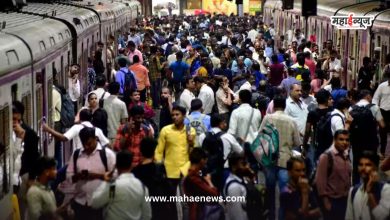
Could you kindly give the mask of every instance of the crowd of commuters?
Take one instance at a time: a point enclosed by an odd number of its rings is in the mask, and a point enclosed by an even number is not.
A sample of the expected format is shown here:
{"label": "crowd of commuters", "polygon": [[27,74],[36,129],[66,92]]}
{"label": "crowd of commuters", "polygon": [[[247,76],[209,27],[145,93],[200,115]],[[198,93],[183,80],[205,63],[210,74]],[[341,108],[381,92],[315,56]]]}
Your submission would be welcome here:
{"label": "crowd of commuters", "polygon": [[[363,57],[363,65],[358,73],[358,88],[348,90],[345,85],[346,71],[331,39],[324,43],[308,41],[298,28],[290,38],[274,28],[274,24],[264,24],[261,18],[252,16],[201,15],[197,16],[171,16],[163,18],[145,18],[116,39],[111,37],[106,45],[99,43],[93,58],[89,59],[87,89],[80,89],[79,65],[72,65],[69,72],[69,87],[66,91],[54,80],[53,99],[53,114],[54,128],[43,122],[42,129],[55,137],[55,158],[39,157],[37,134],[23,122],[24,106],[18,102],[13,103],[14,141],[25,150],[16,147],[16,156],[15,189],[19,198],[22,215],[27,219],[192,219],[229,219],[233,220],[258,219],[387,219],[390,214],[390,189],[383,171],[390,169],[390,161],[386,152],[390,151],[387,141],[390,124],[390,81],[375,84],[375,66],[368,57]],[[246,201],[228,202],[148,202],[144,199],[149,196],[243,196]],[[74,123],[66,127],[64,101],[67,93],[73,105]],[[386,56],[383,78],[390,79],[390,54]],[[63,150],[71,152],[69,160],[63,161]],[[64,149],[66,141],[73,141],[70,149]],[[262,159],[256,156],[257,149],[261,152]],[[260,183],[263,175],[266,183]]]}

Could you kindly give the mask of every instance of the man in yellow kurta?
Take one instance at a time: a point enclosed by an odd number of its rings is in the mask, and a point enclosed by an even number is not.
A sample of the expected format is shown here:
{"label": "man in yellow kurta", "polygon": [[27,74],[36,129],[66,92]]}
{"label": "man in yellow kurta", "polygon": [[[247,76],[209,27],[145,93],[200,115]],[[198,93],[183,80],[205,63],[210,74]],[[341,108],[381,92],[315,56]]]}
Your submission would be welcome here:
{"label": "man in yellow kurta", "polygon": [[[193,147],[196,134],[195,129],[191,127],[187,127],[184,125],[184,121],[186,114],[186,108],[179,106],[174,106],[171,111],[173,124],[168,125],[163,128],[160,133],[158,141],[158,145],[155,151],[155,159],[157,163],[165,162],[164,163],[168,180],[170,184],[171,188],[169,192],[171,196],[175,196],[177,187],[181,180],[181,178],[187,175],[189,167],[190,167],[189,154]],[[172,204],[171,211],[176,212],[176,204]]]}

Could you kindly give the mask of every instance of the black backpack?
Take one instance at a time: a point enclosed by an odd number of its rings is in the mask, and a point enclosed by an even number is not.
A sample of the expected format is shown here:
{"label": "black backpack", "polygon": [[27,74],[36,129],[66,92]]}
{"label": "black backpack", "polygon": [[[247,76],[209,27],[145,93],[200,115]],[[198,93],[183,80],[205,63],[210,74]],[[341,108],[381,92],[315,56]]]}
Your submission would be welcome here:
{"label": "black backpack", "polygon": [[202,148],[208,153],[207,169],[207,173],[210,173],[213,184],[220,190],[218,191],[222,191],[223,185],[223,172],[225,160],[224,159],[224,148],[223,143],[221,137],[224,133],[222,131],[215,134],[211,132],[206,132],[206,136],[202,144]]}
{"label": "black backpack", "polygon": [[125,81],[124,90],[129,91],[134,90],[137,88],[133,88],[133,84],[135,84],[137,83],[132,81],[136,78],[135,77],[133,74],[134,77],[132,77],[133,72],[129,70],[127,72],[123,72],[125,76]]}
{"label": "black backpack", "polygon": [[358,148],[363,150],[362,148],[369,150],[376,150],[376,146],[378,146],[379,142],[377,136],[377,122],[371,111],[371,107],[375,104],[371,104],[364,106],[358,106],[356,105],[352,107],[352,111],[350,113],[353,119],[350,128],[350,132],[351,144],[354,149]]}
{"label": "black backpack", "polygon": [[336,113],[337,114],[333,114],[329,111],[325,116],[321,117],[317,124],[315,136],[316,138],[315,142],[317,154],[319,155],[331,146],[333,142],[333,136],[331,128],[331,121],[332,117],[336,116],[341,118],[343,122],[343,124],[345,123],[343,118],[340,114]]}
{"label": "black backpack", "polygon": [[57,87],[53,87],[60,93],[61,97],[61,110],[57,108],[54,109],[59,112],[61,117],[60,123],[61,121],[62,128],[69,128],[73,126],[74,124],[75,116],[74,105],[69,95],[66,91],[64,93],[59,89]]}
{"label": "black backpack", "polygon": [[245,183],[241,181],[235,179],[226,183],[226,185],[224,189],[224,195],[227,195],[229,187],[232,183],[237,183],[242,185],[245,186],[246,190],[246,205],[244,209],[245,209],[247,214],[248,220],[268,219],[267,218],[269,212],[265,203],[266,201],[266,189],[264,188],[261,189],[257,188],[255,184],[251,182]]}

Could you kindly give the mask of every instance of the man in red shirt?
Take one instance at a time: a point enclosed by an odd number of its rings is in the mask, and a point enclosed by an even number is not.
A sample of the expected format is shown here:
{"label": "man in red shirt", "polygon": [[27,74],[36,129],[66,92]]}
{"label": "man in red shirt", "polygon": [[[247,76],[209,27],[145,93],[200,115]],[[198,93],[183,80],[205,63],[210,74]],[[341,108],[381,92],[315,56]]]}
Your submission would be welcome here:
{"label": "man in red shirt", "polygon": [[140,93],[141,99],[140,97],[141,102],[145,102],[146,100],[146,93],[150,86],[149,76],[148,75],[149,71],[145,66],[144,67],[140,61],[140,57],[138,55],[134,55],[133,60],[133,65],[130,66],[129,69],[131,71],[135,74],[135,76],[137,84],[137,88]]}

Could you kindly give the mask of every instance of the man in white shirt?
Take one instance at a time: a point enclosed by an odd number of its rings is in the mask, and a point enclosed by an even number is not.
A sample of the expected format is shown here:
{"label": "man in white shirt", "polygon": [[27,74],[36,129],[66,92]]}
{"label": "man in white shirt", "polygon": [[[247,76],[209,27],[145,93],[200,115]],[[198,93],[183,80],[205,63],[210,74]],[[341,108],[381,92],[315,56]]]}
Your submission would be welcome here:
{"label": "man in white shirt", "polygon": [[260,127],[261,119],[261,114],[259,110],[251,107],[250,102],[251,104],[252,95],[250,91],[246,90],[242,90],[239,94],[239,98],[241,105],[236,109],[232,112],[229,124],[229,128],[228,132],[243,142],[247,142],[251,143],[256,137]]}
{"label": "man in white shirt", "polygon": [[379,157],[376,153],[369,151],[364,151],[359,159],[358,170],[362,182],[350,189],[347,202],[347,207],[345,219],[348,220],[362,219],[367,220],[373,220],[386,219],[389,217],[390,203],[390,185],[379,181],[378,171]]}
{"label": "man in white shirt", "polygon": [[346,98],[340,98],[335,107],[336,107],[331,113],[332,116],[331,121],[331,126],[332,134],[334,135],[337,130],[349,130],[350,123],[352,122],[352,119],[348,112],[348,110],[350,106],[350,101]]}
{"label": "man in white shirt", "polygon": [[380,84],[377,89],[375,93],[373,98],[372,103],[378,105],[382,114],[386,127],[385,129],[380,129],[381,149],[381,153],[384,154],[387,144],[387,136],[389,131],[390,123],[390,71],[388,71],[386,75],[383,77],[387,77],[388,81],[386,81]]}
{"label": "man in white shirt", "polygon": [[255,43],[256,38],[259,33],[258,32],[256,29],[257,29],[257,24],[253,24],[252,28],[248,33],[248,38],[250,38],[253,44],[254,43]]}
{"label": "man in white shirt", "polygon": [[70,67],[68,81],[68,87],[69,85],[68,92],[70,97],[74,105],[74,112],[77,112],[78,110],[78,105],[77,107],[78,100],[81,94],[80,89],[80,82],[78,79],[78,75],[80,71],[80,66],[77,64],[75,64]]}
{"label": "man in white shirt", "polygon": [[188,77],[185,79],[186,87],[180,96],[179,104],[184,107],[185,107],[187,111],[188,113],[191,107],[191,102],[194,98],[195,100],[195,94],[194,96],[193,92],[195,89],[195,85],[194,81],[192,77]]}
{"label": "man in white shirt", "polygon": [[117,220],[140,219],[146,220],[152,217],[151,207],[150,203],[146,202],[145,198],[149,196],[148,190],[131,172],[133,155],[127,151],[121,151],[116,156],[116,166],[119,175],[113,183],[105,182],[102,183],[93,194],[91,207],[96,208],[100,208],[105,207],[104,219],[109,220]]}
{"label": "man in white shirt", "polygon": [[111,95],[106,99],[105,100],[103,106],[104,110],[106,110],[108,117],[107,121],[108,125],[108,137],[110,141],[111,145],[112,144],[114,143],[119,126],[127,121],[128,117],[127,107],[125,103],[118,98],[119,91],[120,87],[119,83],[115,82],[111,82],[109,86],[109,91]]}
{"label": "man in white shirt", "polygon": [[341,61],[335,57],[337,57],[337,52],[334,50],[333,49],[330,53],[330,57],[323,63],[322,68],[322,69],[328,73],[330,78],[332,78],[333,75],[340,76],[338,77],[342,78],[341,74],[343,69],[341,65]]}
{"label": "man in white shirt", "polygon": [[301,101],[302,92],[302,88],[300,84],[292,84],[290,88],[290,94],[286,101],[286,106],[285,113],[293,118],[297,125],[302,139],[303,136],[305,131],[305,129],[308,112],[306,104]]}
{"label": "man in white shirt", "polygon": [[[87,98],[90,93],[95,93],[97,97],[97,101],[99,104],[99,100],[102,98],[105,99],[109,97],[110,95],[110,93],[105,90],[106,82],[106,77],[103,75],[101,75],[96,78],[96,86],[97,88],[89,93],[87,96]],[[86,99],[85,102],[85,107],[88,107],[88,99]]]}
{"label": "man in white shirt", "polygon": [[[94,127],[91,123],[92,117],[92,113],[87,109],[83,109],[82,111],[81,109],[79,116],[80,120],[80,124],[76,124],[74,125],[68,130],[63,134],[54,130],[44,123],[42,125],[43,131],[45,131],[51,134],[56,138],[61,141],[68,141],[72,140],[73,151],[82,148],[82,144],[79,135],[80,130],[84,128],[85,127]],[[95,129],[96,135],[101,145],[105,146],[109,144],[109,140],[105,137],[101,129],[97,128]]]}
{"label": "man in white shirt", "polygon": [[206,114],[211,114],[215,103],[214,92],[205,82],[204,78],[198,76],[194,78],[195,85],[199,92],[198,98],[202,101],[203,105],[203,109],[204,109],[203,113]]}

